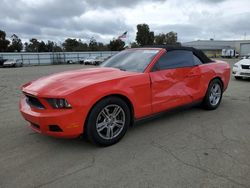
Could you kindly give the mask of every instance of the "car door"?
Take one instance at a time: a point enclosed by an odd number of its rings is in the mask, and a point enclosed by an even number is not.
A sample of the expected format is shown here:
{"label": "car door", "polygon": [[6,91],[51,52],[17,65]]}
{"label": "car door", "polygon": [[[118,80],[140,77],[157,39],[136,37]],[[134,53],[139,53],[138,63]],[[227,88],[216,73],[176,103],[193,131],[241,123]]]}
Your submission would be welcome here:
{"label": "car door", "polygon": [[155,113],[172,108],[193,102],[193,98],[199,91],[199,84],[200,70],[198,65],[195,65],[192,51],[180,50],[175,50],[166,52],[161,56],[154,66],[150,74],[151,81],[152,103],[152,109],[153,113]]}

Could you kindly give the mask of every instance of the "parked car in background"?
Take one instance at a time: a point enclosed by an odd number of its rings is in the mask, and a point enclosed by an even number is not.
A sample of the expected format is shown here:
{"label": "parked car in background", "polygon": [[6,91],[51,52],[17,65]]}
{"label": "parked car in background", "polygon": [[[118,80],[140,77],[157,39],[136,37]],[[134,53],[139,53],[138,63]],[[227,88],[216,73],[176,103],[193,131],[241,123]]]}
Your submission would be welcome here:
{"label": "parked car in background", "polygon": [[78,62],[72,59],[70,59],[66,61],[68,65],[69,64],[74,64],[78,63]]}
{"label": "parked car in background", "polygon": [[29,122],[32,129],[39,133],[57,137],[74,138],[84,133],[90,141],[103,146],[107,146],[117,143],[125,134],[128,128],[134,121],[168,110],[178,107],[197,103],[201,103],[204,108],[210,110],[215,110],[220,104],[224,91],[227,89],[230,77],[230,66],[226,62],[209,59],[202,51],[191,48],[177,47],[162,47],[135,48],[125,50],[115,55],[103,63],[99,67],[65,72],[60,73],[38,79],[27,83],[22,86],[22,91],[24,95],[20,101],[20,111],[25,120]]}
{"label": "parked car in background", "polygon": [[96,57],[89,57],[85,59],[84,64],[87,65],[95,65],[95,61]]}
{"label": "parked car in background", "polygon": [[235,79],[250,78],[250,59],[248,58],[244,59],[242,59],[236,63],[234,64],[233,68],[232,73],[235,78]]}
{"label": "parked car in background", "polygon": [[239,53],[238,53],[233,49],[222,49],[222,56],[220,57],[225,58],[232,58],[233,57],[238,58],[239,57]]}
{"label": "parked car in background", "polygon": [[241,59],[250,59],[250,53],[248,53],[248,54],[242,57]]}
{"label": "parked car in background", "polygon": [[0,67],[2,67],[4,62],[8,60],[6,59],[2,59],[4,58],[0,57]]}
{"label": "parked car in background", "polygon": [[79,64],[85,64],[85,58],[80,58],[79,60]]}
{"label": "parked car in background", "polygon": [[97,61],[96,59],[97,65],[99,65],[108,59],[108,57],[101,56],[97,57]]}
{"label": "parked car in background", "polygon": [[102,56],[98,56],[94,57],[90,57],[84,60],[84,64],[87,65],[100,65],[104,60],[105,62],[106,58]]}
{"label": "parked car in background", "polygon": [[22,67],[23,65],[23,64],[22,60],[18,59],[10,59],[6,60],[3,64],[3,67]]}

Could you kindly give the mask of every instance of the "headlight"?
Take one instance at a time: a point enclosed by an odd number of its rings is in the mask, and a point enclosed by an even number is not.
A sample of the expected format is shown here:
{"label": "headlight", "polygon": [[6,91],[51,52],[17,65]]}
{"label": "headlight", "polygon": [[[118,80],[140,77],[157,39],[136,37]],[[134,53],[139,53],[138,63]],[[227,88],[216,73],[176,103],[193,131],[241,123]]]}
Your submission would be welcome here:
{"label": "headlight", "polygon": [[234,64],[233,66],[234,68],[238,68],[238,65]]}
{"label": "headlight", "polygon": [[66,99],[58,98],[48,98],[50,99],[46,99],[51,106],[56,109],[67,109],[72,108],[70,104],[68,103]]}

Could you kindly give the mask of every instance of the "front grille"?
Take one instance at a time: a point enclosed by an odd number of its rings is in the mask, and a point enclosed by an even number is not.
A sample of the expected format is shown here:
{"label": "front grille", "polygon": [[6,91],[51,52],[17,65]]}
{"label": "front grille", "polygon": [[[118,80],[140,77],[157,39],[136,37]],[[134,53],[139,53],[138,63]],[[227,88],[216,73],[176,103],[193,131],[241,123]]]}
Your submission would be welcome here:
{"label": "front grille", "polygon": [[242,69],[250,69],[250,65],[241,65],[242,67]]}
{"label": "front grille", "polygon": [[44,105],[39,101],[40,100],[32,96],[25,94],[27,103],[31,106],[39,109],[45,109]]}
{"label": "front grille", "polygon": [[250,73],[240,73],[241,76],[250,76]]}

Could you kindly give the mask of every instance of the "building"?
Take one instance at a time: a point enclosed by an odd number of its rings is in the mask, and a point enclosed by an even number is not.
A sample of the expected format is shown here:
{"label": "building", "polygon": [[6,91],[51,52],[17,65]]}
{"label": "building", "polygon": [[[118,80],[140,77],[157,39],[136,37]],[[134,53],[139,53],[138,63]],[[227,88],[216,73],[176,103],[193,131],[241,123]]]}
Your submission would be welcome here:
{"label": "building", "polygon": [[222,49],[233,49],[242,56],[244,56],[250,53],[250,40],[233,40],[229,41],[225,40],[196,40],[198,41],[194,41],[183,43],[181,44],[184,46],[194,47],[195,48],[200,49],[206,53],[209,57],[220,57],[222,52]]}

